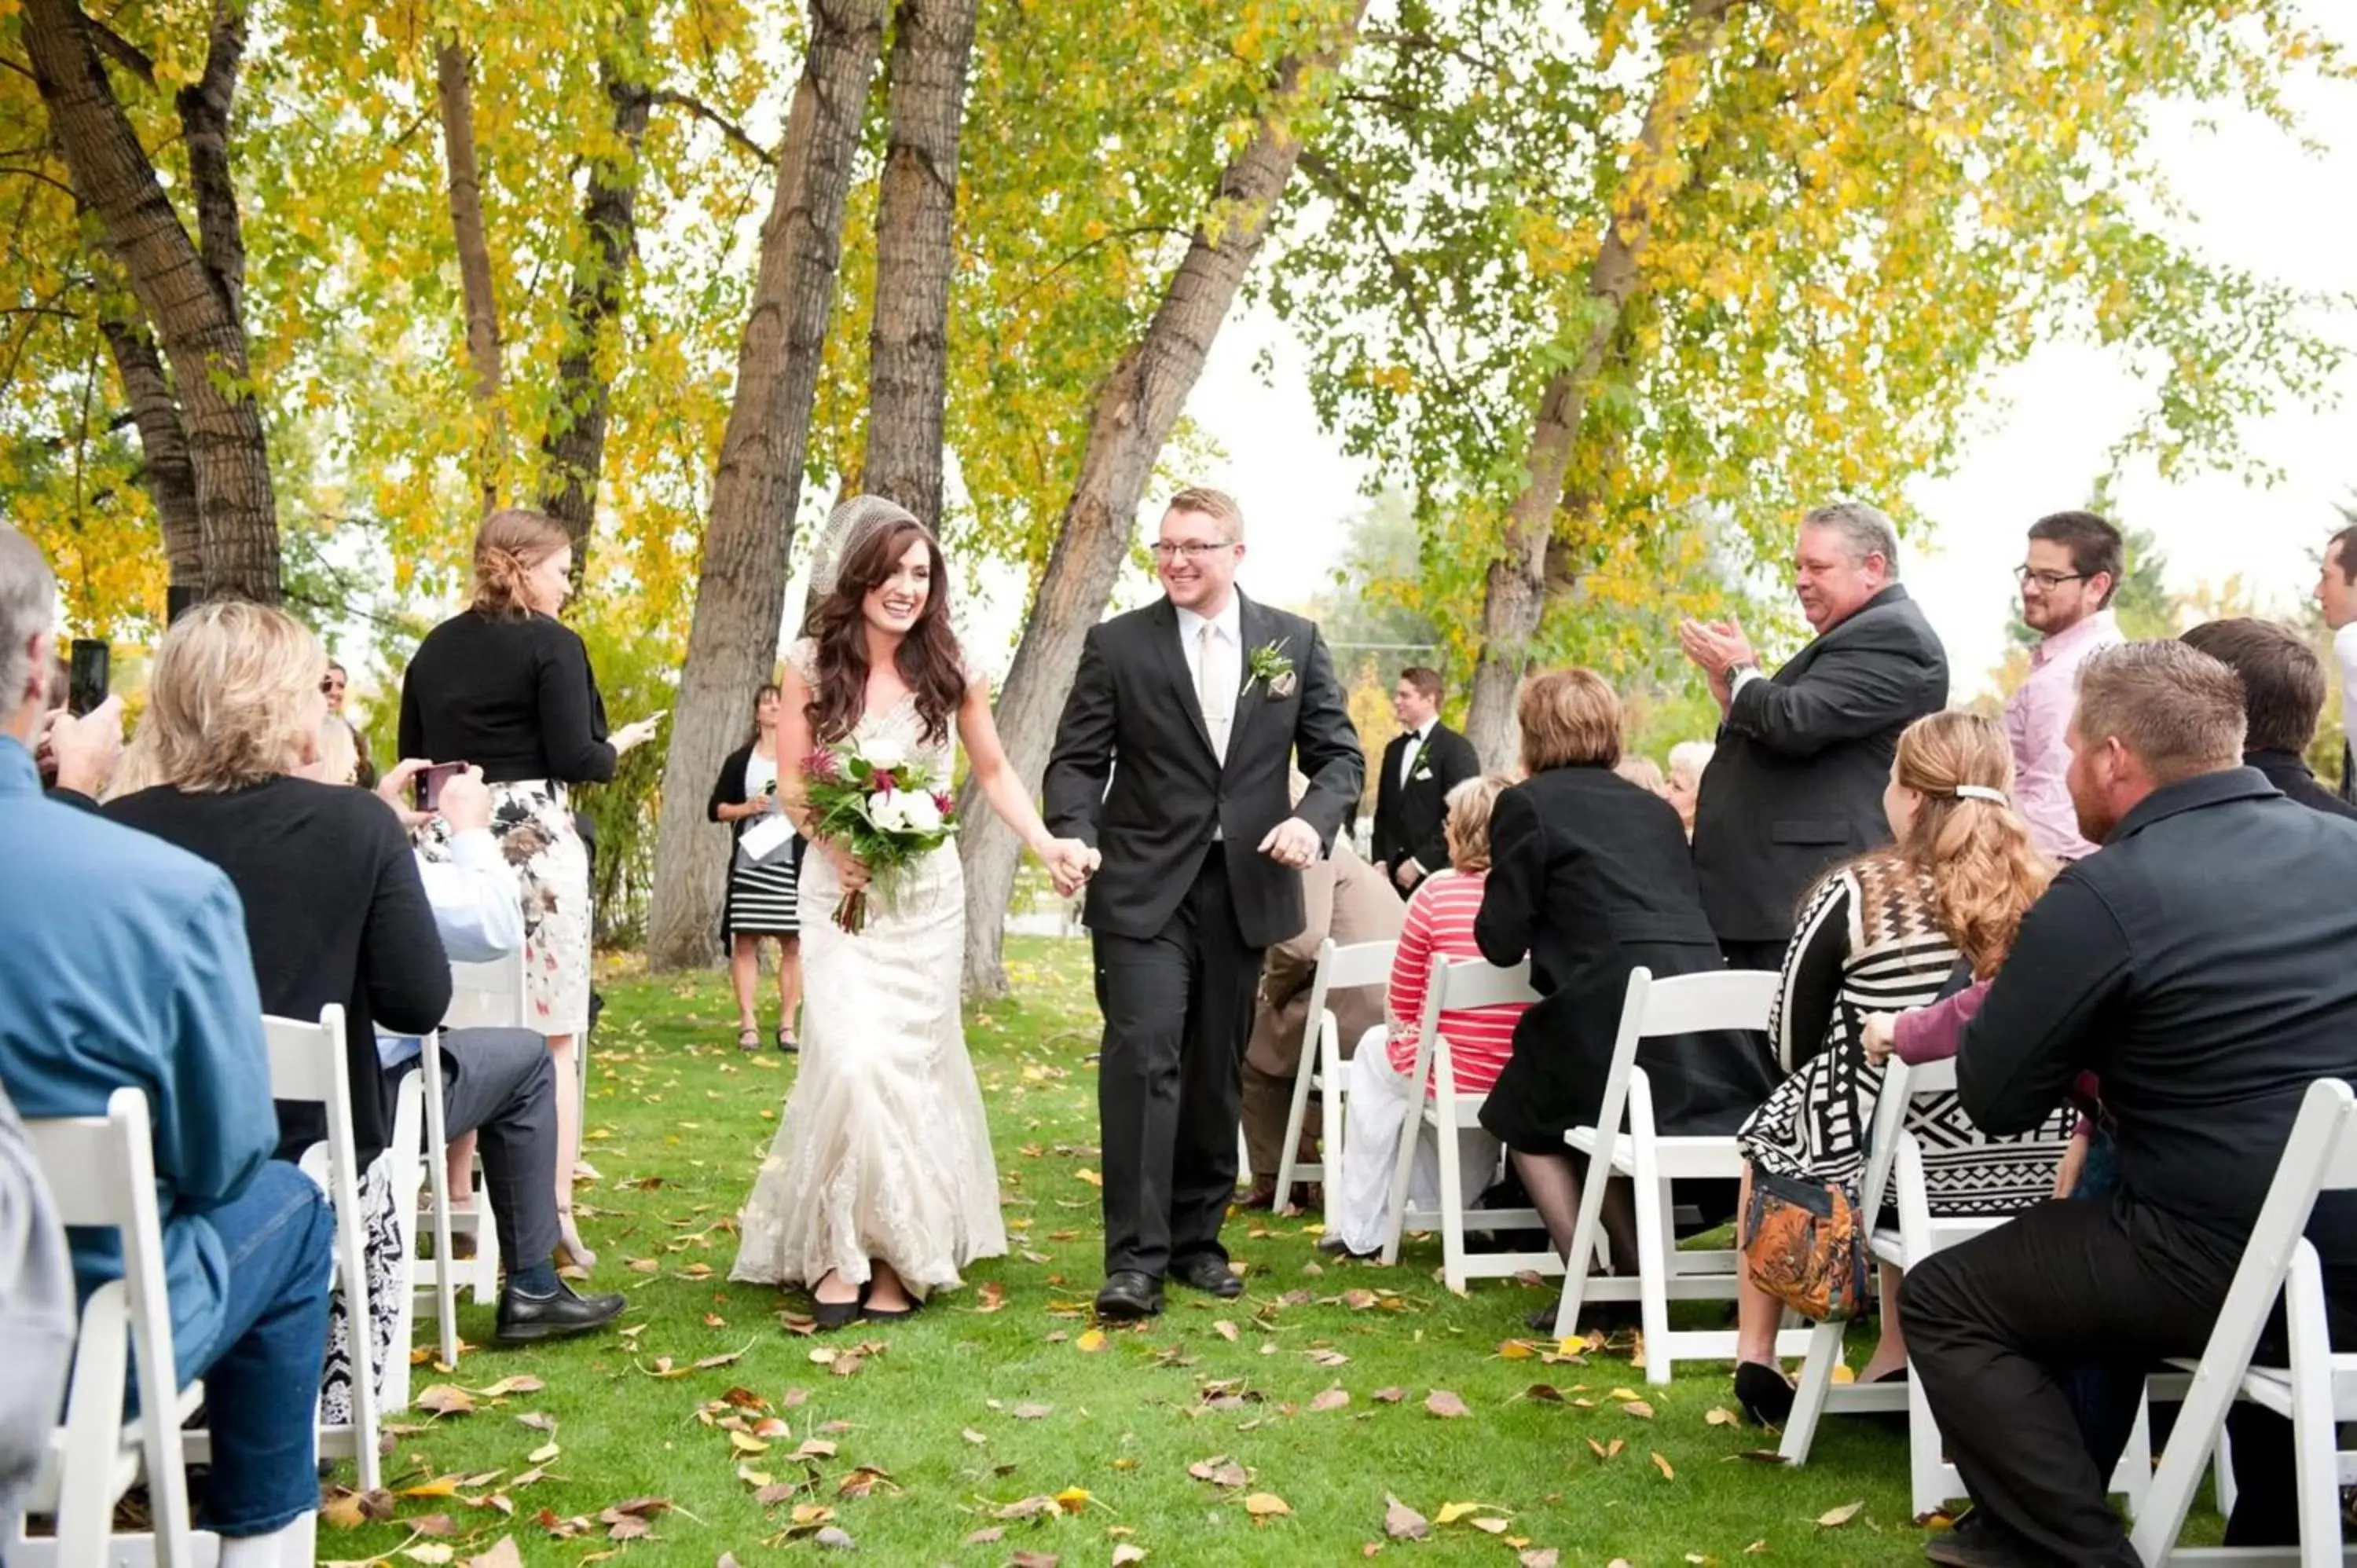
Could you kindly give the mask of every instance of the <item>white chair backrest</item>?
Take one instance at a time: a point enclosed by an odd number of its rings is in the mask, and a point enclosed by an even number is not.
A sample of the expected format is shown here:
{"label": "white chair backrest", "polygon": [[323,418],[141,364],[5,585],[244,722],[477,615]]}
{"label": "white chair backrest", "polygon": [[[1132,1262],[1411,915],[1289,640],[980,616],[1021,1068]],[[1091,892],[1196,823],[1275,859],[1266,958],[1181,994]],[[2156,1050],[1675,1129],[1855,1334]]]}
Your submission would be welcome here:
{"label": "white chair backrest", "polygon": [[1893,1055],[1887,1063],[1868,1135],[1867,1155],[1859,1187],[1860,1208],[1870,1222],[1881,1213],[1910,1101],[1955,1088],[1955,1069],[1953,1058],[1912,1066]]}
{"label": "white chair backrest", "polygon": [[1649,976],[1637,1025],[1637,1036],[1645,1038],[1721,1030],[1766,1031],[1781,976],[1772,972],[1727,970],[1656,979]]}
{"label": "white chair backrest", "polygon": [[1318,1043],[1328,1013],[1327,1001],[1330,992],[1371,985],[1387,985],[1397,944],[1395,939],[1342,945],[1329,937],[1321,942],[1304,1022],[1302,1063],[1299,1071],[1313,1072]]}
{"label": "white chair backrest", "polygon": [[1436,1024],[1439,1011],[1458,1011],[1500,1004],[1535,1002],[1538,998],[1531,984],[1528,959],[1503,968],[1475,960],[1436,963],[1427,997],[1427,1014]]}
{"label": "white chair backrest", "polygon": [[274,1099],[332,1105],[339,1099],[338,1084],[344,1077],[344,1009],[338,1004],[326,1006],[316,1022],[265,1015],[263,1021]]}
{"label": "white chair backrest", "polygon": [[151,1127],[144,1091],[127,1087],[113,1092],[105,1116],[26,1121],[28,1141],[48,1183],[61,1223],[68,1225],[122,1230],[126,1263],[136,1249],[134,1231],[145,1225],[153,1227],[160,1257],[160,1219],[156,1210]]}

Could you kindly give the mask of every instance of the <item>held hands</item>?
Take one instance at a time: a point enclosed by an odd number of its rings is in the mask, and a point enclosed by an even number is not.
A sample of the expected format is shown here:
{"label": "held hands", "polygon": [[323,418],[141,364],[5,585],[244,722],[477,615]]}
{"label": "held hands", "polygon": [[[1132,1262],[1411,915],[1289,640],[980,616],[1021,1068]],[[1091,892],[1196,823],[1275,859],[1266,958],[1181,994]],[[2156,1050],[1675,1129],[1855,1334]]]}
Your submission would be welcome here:
{"label": "held hands", "polygon": [[1258,851],[1278,864],[1297,870],[1312,865],[1321,854],[1321,842],[1316,829],[1297,816],[1279,822],[1262,841]]}
{"label": "held hands", "polygon": [[1103,861],[1100,853],[1079,839],[1052,839],[1039,856],[1049,871],[1058,897],[1070,897],[1081,891]]}

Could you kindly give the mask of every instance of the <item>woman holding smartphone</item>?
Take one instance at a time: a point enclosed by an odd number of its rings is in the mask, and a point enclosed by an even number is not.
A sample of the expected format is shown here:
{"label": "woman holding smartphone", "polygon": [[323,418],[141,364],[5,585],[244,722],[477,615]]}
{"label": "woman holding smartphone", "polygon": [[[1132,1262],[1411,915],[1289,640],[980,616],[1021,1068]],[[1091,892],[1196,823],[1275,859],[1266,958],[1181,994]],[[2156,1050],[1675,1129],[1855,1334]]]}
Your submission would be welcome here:
{"label": "woman holding smartphone", "polygon": [[[608,735],[603,703],[580,637],[555,618],[570,594],[571,542],[561,524],[538,512],[511,508],[487,515],[479,530],[473,555],[473,604],[427,634],[412,660],[403,685],[399,730],[401,756],[474,765],[492,789],[494,834],[520,882],[525,920],[518,1021],[546,1037],[560,1086],[573,1083],[575,1041],[589,1023],[591,934],[588,859],[573,821],[569,787],[612,779],[619,757],[653,737],[660,712]],[[560,1091],[556,1195],[564,1250],[584,1269],[595,1262],[574,1224],[570,1191],[582,1133],[576,1097]]]}

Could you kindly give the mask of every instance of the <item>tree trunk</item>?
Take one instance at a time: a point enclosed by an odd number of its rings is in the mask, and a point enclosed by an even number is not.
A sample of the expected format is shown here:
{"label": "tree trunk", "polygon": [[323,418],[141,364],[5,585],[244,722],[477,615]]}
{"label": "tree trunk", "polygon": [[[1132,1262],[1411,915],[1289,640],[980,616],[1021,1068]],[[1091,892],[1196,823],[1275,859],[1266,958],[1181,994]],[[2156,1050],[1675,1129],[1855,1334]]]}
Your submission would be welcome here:
{"label": "tree trunk", "polygon": [[207,64],[198,83],[178,95],[204,249],[191,242],[105,76],[93,47],[90,24],[73,0],[24,0],[23,34],[38,89],[80,199],[96,215],[170,366],[191,461],[206,594],[276,603],[280,596],[280,560],[272,483],[240,307],[244,259],[226,150],[227,122],[244,39],[244,14],[233,2],[216,4]]}
{"label": "tree trunk", "polygon": [[870,405],[860,489],[895,501],[937,529],[942,512],[948,301],[952,264],[952,228],[963,106],[976,20],[977,0],[900,0],[888,69],[889,130],[877,223],[877,274],[870,342]]}
{"label": "tree trunk", "polygon": [[502,372],[500,334],[476,149],[471,77],[473,56],[452,38],[436,48],[436,89],[447,171],[448,204],[459,267],[468,358],[475,373],[474,397],[479,421],[475,466],[484,512],[497,509],[507,453],[507,426],[501,397]]}
{"label": "tree trunk", "polygon": [[[1102,618],[1126,555],[1143,489],[1240,289],[1295,167],[1300,146],[1289,129],[1306,107],[1310,72],[1332,68],[1351,45],[1365,8],[1361,0],[1323,54],[1284,61],[1252,139],[1219,176],[1212,210],[1219,230],[1197,231],[1142,338],[1117,362],[1098,391],[1080,470],[995,714],[1006,756],[1028,791],[1038,789],[1087,630]],[[970,779],[958,799],[966,908],[964,985],[970,995],[1004,995],[1003,936],[1022,847],[1013,832],[986,810]]]}
{"label": "tree trunk", "polygon": [[1727,16],[1738,0],[1693,0],[1684,27],[1663,58],[1641,134],[1612,205],[1612,219],[1589,271],[1585,295],[1593,306],[1586,315],[1575,361],[1551,378],[1542,392],[1525,465],[1526,481],[1509,511],[1501,556],[1488,566],[1480,654],[1465,729],[1488,772],[1509,768],[1518,744],[1514,707],[1547,596],[1546,559],[1573,447],[1600,369],[1639,274],[1652,211],[1679,178],[1675,147],[1681,124],[1701,91],[1705,69],[1723,33]]}
{"label": "tree trunk", "polygon": [[810,46],[790,111],[776,195],[764,231],[754,295],[740,348],[735,398],[724,433],[687,649],[666,761],[649,945],[651,961],[661,970],[702,964],[713,957],[730,839],[707,824],[701,805],[737,732],[751,694],[773,668],[821,353],[834,300],[850,170],[883,29],[884,0],[812,0]]}
{"label": "tree trunk", "polygon": [[649,123],[652,94],[644,83],[634,80],[617,51],[602,61],[604,89],[611,107],[613,134],[621,152],[592,159],[582,220],[590,243],[568,292],[565,344],[559,363],[557,394],[543,440],[542,510],[563,523],[574,542],[574,581],[580,583],[587,562],[610,399],[610,357],[606,353],[619,327],[628,274],[635,248],[635,201],[640,180],[639,151]]}
{"label": "tree trunk", "polygon": [[151,337],[139,326],[107,314],[100,321],[139,432],[143,454],[140,478],[156,508],[168,567],[168,585],[201,599],[204,591],[203,552],[195,478],[185,428],[162,361]]}

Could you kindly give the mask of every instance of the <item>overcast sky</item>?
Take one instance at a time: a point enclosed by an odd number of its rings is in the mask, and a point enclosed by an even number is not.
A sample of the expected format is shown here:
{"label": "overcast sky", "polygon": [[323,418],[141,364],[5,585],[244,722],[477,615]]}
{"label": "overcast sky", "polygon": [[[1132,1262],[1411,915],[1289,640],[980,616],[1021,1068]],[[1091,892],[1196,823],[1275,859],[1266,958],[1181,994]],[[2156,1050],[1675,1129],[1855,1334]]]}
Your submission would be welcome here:
{"label": "overcast sky", "polygon": [[[2115,442],[2150,399],[2115,355],[2061,344],[1992,380],[1975,433],[1949,478],[1921,481],[1910,497],[1935,531],[1903,552],[1905,575],[1948,644],[1959,699],[1977,691],[1999,659],[2024,529],[2041,513],[2081,504]],[[1242,580],[1249,593],[1298,605],[1325,585],[1367,475],[1319,430],[1302,379],[1303,353],[1285,325],[1265,311],[1241,310],[1221,335],[1188,412],[1224,448],[1226,462],[1203,478],[1239,495],[1254,526]],[[2126,471],[2115,490],[2118,519],[2154,531],[2168,558],[2170,586],[2183,591],[2240,573],[2262,596],[2287,609],[2313,585],[2313,552],[2339,523],[2333,502],[2357,499],[2357,365],[2338,376],[2335,405],[2287,411],[2245,428],[2248,451],[2284,471],[2282,483],[2260,489],[2215,474],[2163,480],[2148,463]],[[2194,238],[2211,255],[2312,291],[2357,290],[2357,84],[2303,93],[2309,131],[2331,151],[2314,156],[2252,115],[2204,128],[2174,115],[2160,145],[2178,195],[2195,220]],[[2348,47],[2357,49],[2357,6],[2319,0],[2311,10]],[[1012,623],[1003,608],[974,627],[987,654]],[[2357,340],[2357,322],[2343,317],[2330,327],[2341,341]],[[1264,348],[1274,357],[1274,375],[1265,380],[1252,367]]]}

